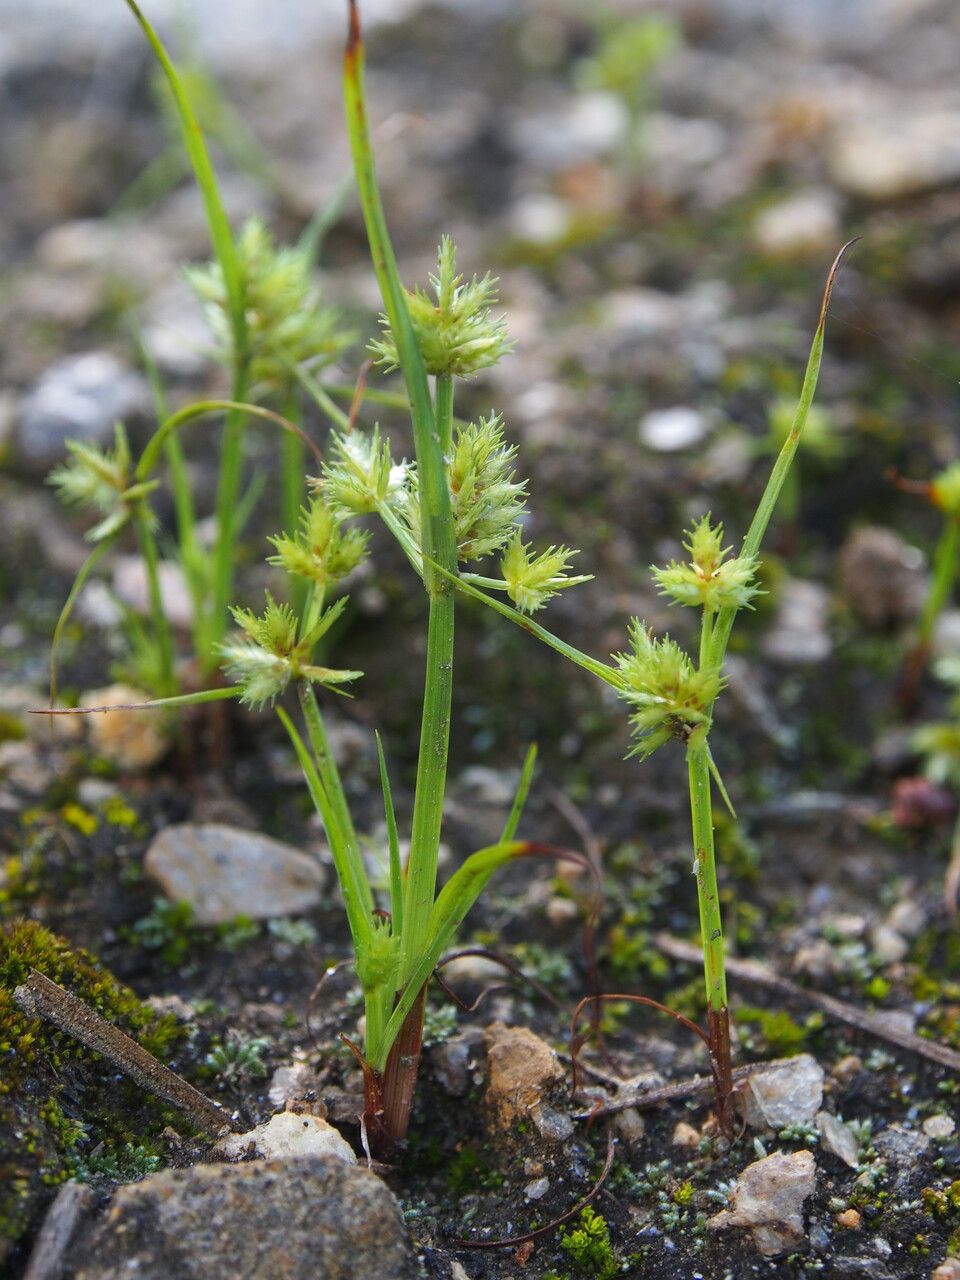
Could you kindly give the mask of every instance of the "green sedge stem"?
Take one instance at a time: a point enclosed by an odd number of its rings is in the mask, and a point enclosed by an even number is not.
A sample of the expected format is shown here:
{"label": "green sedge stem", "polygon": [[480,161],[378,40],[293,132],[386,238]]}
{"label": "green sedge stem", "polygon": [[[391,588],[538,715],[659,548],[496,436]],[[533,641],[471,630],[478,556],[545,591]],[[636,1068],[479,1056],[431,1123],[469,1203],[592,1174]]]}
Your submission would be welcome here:
{"label": "green sedge stem", "polygon": [[[244,445],[246,414],[232,409],[225,420],[221,449],[220,470],[215,506],[216,536],[213,554],[213,575],[209,619],[209,649],[198,656],[203,666],[217,665],[215,647],[225,634],[232,591],[234,562],[236,554],[236,520],[245,450]],[[247,388],[247,364],[245,358],[237,361],[230,398],[239,403],[245,399]]]}
{"label": "green sedge stem", "polygon": [[[306,466],[305,448],[301,438],[291,433],[285,435],[282,442],[281,473],[281,506],[282,528],[292,536],[298,527],[303,494]],[[295,392],[291,389],[286,399],[284,415],[289,421],[298,425],[300,421],[299,406]]]}
{"label": "green sedge stem", "polygon": [[716,870],[712,811],[709,751],[705,732],[702,728],[694,731],[687,747],[687,757],[690,803],[701,936],[703,948],[705,985],[708,1009],[720,1013],[727,1005],[723,936]]}
{"label": "green sedge stem", "polygon": [[948,517],[934,556],[932,581],[918,621],[917,632],[918,647],[927,652],[931,646],[935,625],[949,598],[957,578],[960,567],[960,518]]}
{"label": "green sedge stem", "polygon": [[436,376],[435,395],[435,411],[437,434],[443,456],[449,455],[452,441],[454,384],[452,375],[445,374]]}
{"label": "green sedge stem", "polygon": [[[357,12],[352,8],[350,34],[344,61],[345,106],[356,179],[375,271],[389,324],[393,333],[410,402],[421,496],[421,540],[424,562],[424,582],[430,602],[423,713],[408,873],[405,889],[399,977],[401,984],[408,983],[428,942],[430,915],[433,905],[449,741],[454,629],[454,596],[449,576],[457,577],[457,554],[441,440],[450,435],[450,424],[437,425],[421,354],[408,312],[377,184],[366,113],[363,79],[364,54]],[[442,394],[438,407],[445,412],[452,395]],[[415,1000],[419,992],[405,993]]]}
{"label": "green sedge stem", "polygon": [[160,659],[161,695],[171,695],[176,687],[173,640],[170,624],[164,608],[159,568],[159,559],[156,541],[150,522],[150,511],[144,502],[137,502],[133,512],[133,518],[146,571],[148,593],[150,608]]}
{"label": "green sedge stem", "polygon": [[350,422],[349,415],[343,412],[330,397],[323,386],[305,370],[296,364],[291,363],[287,366],[310,397],[339,430],[346,432],[350,430]]}

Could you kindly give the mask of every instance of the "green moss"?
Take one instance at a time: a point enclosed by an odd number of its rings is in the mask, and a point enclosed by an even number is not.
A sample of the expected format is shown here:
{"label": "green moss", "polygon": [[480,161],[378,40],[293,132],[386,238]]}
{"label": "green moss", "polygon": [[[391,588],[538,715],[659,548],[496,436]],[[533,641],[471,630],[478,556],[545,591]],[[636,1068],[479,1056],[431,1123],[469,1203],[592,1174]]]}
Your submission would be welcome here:
{"label": "green moss", "polygon": [[581,1274],[603,1280],[611,1280],[618,1272],[619,1268],[610,1240],[608,1226],[604,1218],[588,1206],[580,1212],[579,1226],[573,1230],[561,1229],[561,1246],[570,1256],[575,1267]]}
{"label": "green moss", "polygon": [[[42,1209],[51,1188],[72,1177],[113,1176],[130,1176],[159,1158],[160,1133],[172,1117],[131,1085],[117,1083],[114,1073],[103,1071],[99,1058],[71,1038],[24,1014],[14,1004],[12,992],[35,969],[73,993],[157,1056],[166,1058],[183,1034],[171,1016],[158,1017],[91,957],[32,921],[19,921],[0,930],[0,1167],[11,1175],[0,1180],[0,1264],[12,1242],[20,1237]],[[132,1153],[139,1147],[144,1151],[139,1163]]]}

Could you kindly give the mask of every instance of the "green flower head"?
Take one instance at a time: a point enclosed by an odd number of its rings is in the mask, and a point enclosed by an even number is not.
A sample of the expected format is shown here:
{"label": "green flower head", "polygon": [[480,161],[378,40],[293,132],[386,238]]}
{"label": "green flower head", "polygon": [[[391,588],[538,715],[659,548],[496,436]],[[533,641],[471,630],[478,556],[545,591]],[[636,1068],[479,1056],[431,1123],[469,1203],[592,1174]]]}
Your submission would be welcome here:
{"label": "green flower head", "polygon": [[[439,250],[437,273],[429,278],[436,298],[421,288],[405,292],[409,316],[418,341],[426,370],[429,374],[468,377],[482,369],[496,364],[514,345],[508,340],[504,318],[492,315],[491,308],[497,301],[496,279],[489,274],[466,283],[456,269],[456,249],[450,237],[444,237]],[[386,316],[381,315],[384,338],[369,345],[376,362],[387,370],[399,368],[400,360],[395,339]]]}
{"label": "green flower head", "polygon": [[672,737],[685,742],[697,727],[709,724],[711,708],[724,684],[720,669],[697,670],[687,654],[669,637],[657,641],[639,619],[633,619],[630,628],[631,651],[615,655],[622,682],[621,696],[635,709],[630,721],[637,741],[631,753],[645,759]]}
{"label": "green flower head", "polygon": [[755,584],[756,559],[748,557],[727,558],[731,548],[723,548],[723,525],[712,526],[708,514],[695,524],[688,534],[689,541],[683,544],[690,555],[690,562],[684,565],[674,561],[662,568],[652,567],[652,571],[662,594],[669,596],[672,602],[691,607],[698,606],[711,613],[727,608],[752,607],[750,601],[761,591]]}
{"label": "green flower head", "polygon": [[951,519],[960,519],[960,462],[951,465],[937,475],[931,485],[931,497],[934,503]]}
{"label": "green flower head", "polygon": [[[284,389],[291,384],[294,366],[309,365],[315,369],[334,362],[354,336],[344,330],[339,314],[325,303],[311,276],[311,255],[301,247],[278,247],[261,219],[248,220],[237,240],[237,251],[244,294],[250,374],[254,382]],[[206,308],[207,319],[223,360],[236,359],[225,284],[220,264],[214,261],[204,266],[186,269],[187,279]]]}
{"label": "green flower head", "polygon": [[321,586],[329,586],[347,576],[365,558],[369,534],[356,529],[342,530],[337,516],[321,498],[311,499],[308,509],[301,509],[300,528],[292,537],[284,533],[268,539],[276,549],[277,554],[268,558],[268,562],[283,568],[293,575],[304,578]]}
{"label": "green flower head", "polygon": [[521,531],[516,529],[501,561],[501,570],[509,596],[521,612],[532,613],[540,609],[558,592],[567,587],[589,581],[592,575],[569,575],[570,561],[579,552],[563,547],[550,547],[536,555],[522,541]]}

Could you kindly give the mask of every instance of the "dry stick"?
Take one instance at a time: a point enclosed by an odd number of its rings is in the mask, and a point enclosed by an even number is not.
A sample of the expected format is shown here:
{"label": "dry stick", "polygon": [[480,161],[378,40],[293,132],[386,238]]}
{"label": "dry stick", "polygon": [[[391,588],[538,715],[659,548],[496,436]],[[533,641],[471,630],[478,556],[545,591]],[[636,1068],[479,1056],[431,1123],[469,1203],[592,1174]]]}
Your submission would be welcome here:
{"label": "dry stick", "polygon": [[[764,965],[754,961],[727,959],[727,969],[730,974],[743,981],[755,983],[790,999],[808,1003],[842,1023],[956,1072],[960,1072],[960,1052],[943,1045],[889,1025],[881,1018],[834,997],[802,987],[776,974]],[[659,933],[654,938],[656,946],[665,954],[676,960],[699,963],[702,955],[699,948],[669,934]]]}
{"label": "dry stick", "polygon": [[[625,1081],[619,1081],[622,1091],[620,1096],[592,1107],[587,1111],[576,1114],[575,1118],[591,1120],[630,1109],[647,1110],[668,1103],[685,1100],[702,1093],[706,1093],[716,1088],[712,1076],[696,1076],[684,1080],[672,1082],[662,1086],[644,1087],[631,1090],[623,1088]],[[761,1074],[795,1064],[795,1059],[776,1059],[745,1065],[733,1069],[732,1078],[735,1085],[742,1083],[755,1075]],[[580,1064],[580,1070],[597,1074],[586,1064]]]}
{"label": "dry stick", "polygon": [[35,1241],[23,1280],[60,1280],[66,1260],[66,1255],[80,1220],[92,1205],[96,1198],[91,1186],[71,1181],[62,1185],[49,1209]]}
{"label": "dry stick", "polygon": [[163,1064],[134,1040],[104,1019],[83,1001],[32,968],[28,980],[14,989],[13,998],[18,1007],[30,1017],[42,1018],[105,1058],[144,1089],[178,1109],[203,1131],[216,1133],[237,1127],[228,1113]]}

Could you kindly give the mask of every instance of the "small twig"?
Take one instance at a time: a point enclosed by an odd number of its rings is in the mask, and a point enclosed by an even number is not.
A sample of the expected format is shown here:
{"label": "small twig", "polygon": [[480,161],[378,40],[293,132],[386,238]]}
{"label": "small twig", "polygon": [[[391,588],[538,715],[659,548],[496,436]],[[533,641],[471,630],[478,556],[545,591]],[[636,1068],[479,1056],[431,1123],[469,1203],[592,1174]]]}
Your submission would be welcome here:
{"label": "small twig", "polygon": [[61,1186],[47,1213],[34,1244],[23,1280],[60,1280],[66,1259],[66,1255],[80,1220],[93,1204],[95,1197],[93,1190],[87,1185],[71,1181]]}
{"label": "small twig", "polygon": [[[754,961],[727,958],[726,965],[728,973],[740,980],[756,984],[787,998],[812,1005],[837,1021],[956,1072],[960,1072],[960,1052],[939,1043],[887,1024],[884,1019],[829,995],[802,987],[774,973],[766,966]],[[669,934],[659,933],[654,938],[655,944],[664,954],[681,961],[699,963],[702,955],[699,948]]]}
{"label": "small twig", "polygon": [[[622,1089],[618,1096],[608,1101],[595,1104],[588,1110],[576,1114],[576,1119],[593,1119],[630,1109],[647,1110],[673,1102],[682,1101],[714,1089],[716,1084],[712,1077],[699,1075],[660,1086],[632,1089]],[[737,1085],[756,1075],[791,1064],[791,1059],[776,1059],[741,1066],[733,1069],[732,1076],[733,1083]],[[581,1069],[590,1070],[585,1065]]]}
{"label": "small twig", "polygon": [[235,1129],[236,1125],[228,1113],[163,1064],[133,1039],[105,1020],[83,1001],[32,968],[28,980],[14,989],[13,1000],[24,1014],[45,1020],[82,1043],[87,1048],[100,1054],[144,1089],[181,1111],[195,1125],[206,1132],[219,1133],[225,1129]]}

